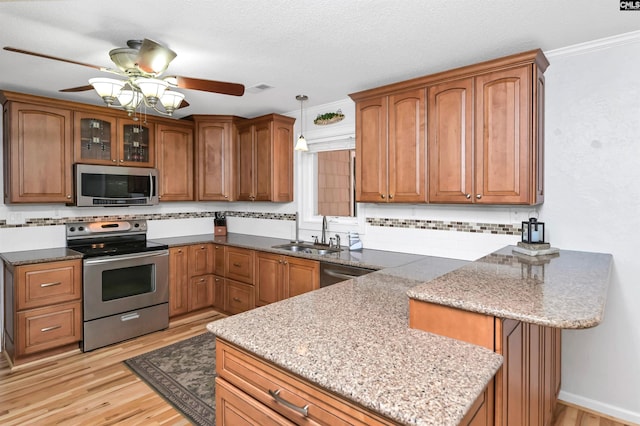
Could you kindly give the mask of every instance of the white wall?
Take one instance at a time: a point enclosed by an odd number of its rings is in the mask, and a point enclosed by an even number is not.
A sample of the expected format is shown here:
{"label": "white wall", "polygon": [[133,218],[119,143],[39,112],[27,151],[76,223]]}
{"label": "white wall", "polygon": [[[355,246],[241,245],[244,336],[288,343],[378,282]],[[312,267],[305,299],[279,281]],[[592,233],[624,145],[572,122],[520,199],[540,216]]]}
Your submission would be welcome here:
{"label": "white wall", "polygon": [[[535,210],[546,224],[551,243],[559,248],[612,253],[615,261],[604,322],[594,329],[563,332],[563,370],[561,398],[636,423],[640,423],[640,287],[640,262],[634,256],[639,238],[640,189],[640,87],[634,83],[640,72],[640,33],[547,53],[551,64],[546,73],[546,200],[541,208],[465,207],[411,205],[400,206],[359,205],[360,215],[368,217],[389,217],[499,223],[519,223]],[[359,223],[365,247],[471,259],[515,241],[517,237],[442,231],[424,231],[374,227]],[[64,233],[55,227],[0,230],[0,251],[11,251],[24,246],[50,247],[64,244]],[[273,205],[265,203],[257,204],[184,203],[155,207],[168,211],[219,210],[258,211],[290,213],[301,209],[294,203]],[[156,237],[209,232],[210,220],[150,221],[150,236]],[[229,225],[231,231],[290,238],[293,231],[291,224],[284,221],[268,227],[261,219],[233,219]],[[56,217],[73,216],[79,209],[60,207],[0,206],[0,219],[47,216]],[[308,222],[303,232],[305,238],[319,229],[319,223]],[[313,136],[311,124],[315,115],[310,114],[305,120],[305,137]],[[296,199],[301,200],[300,170],[296,170]]]}

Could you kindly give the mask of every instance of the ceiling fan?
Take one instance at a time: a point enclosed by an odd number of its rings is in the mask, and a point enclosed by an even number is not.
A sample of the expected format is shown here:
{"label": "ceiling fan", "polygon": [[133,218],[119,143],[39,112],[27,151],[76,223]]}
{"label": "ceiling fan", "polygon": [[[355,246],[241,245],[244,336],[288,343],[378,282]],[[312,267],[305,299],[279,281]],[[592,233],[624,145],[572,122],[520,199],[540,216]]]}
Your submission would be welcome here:
{"label": "ceiling fan", "polygon": [[[127,41],[127,47],[113,49],[108,53],[116,68],[104,67],[7,46],[3,50],[89,67],[100,71],[118,75],[121,79],[105,78],[91,78],[88,85],[59,90],[63,92],[78,92],[95,89],[109,107],[117,101],[131,116],[142,102],[147,106],[164,115],[171,115],[175,109],[190,105],[184,100],[184,94],[170,88],[188,89],[237,96],[242,96],[244,92],[244,85],[235,83],[207,80],[174,75],[161,77],[177,54],[173,50],[150,39]],[[161,104],[164,109],[158,109]]]}

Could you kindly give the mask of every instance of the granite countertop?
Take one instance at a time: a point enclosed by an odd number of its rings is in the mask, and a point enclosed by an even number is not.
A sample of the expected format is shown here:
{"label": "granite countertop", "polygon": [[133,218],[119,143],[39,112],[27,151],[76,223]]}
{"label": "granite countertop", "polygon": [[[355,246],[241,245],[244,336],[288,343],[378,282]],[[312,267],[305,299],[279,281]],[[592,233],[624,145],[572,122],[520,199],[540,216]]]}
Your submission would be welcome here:
{"label": "granite countertop", "polygon": [[410,289],[406,294],[411,298],[470,311],[552,327],[572,329],[594,327],[602,321],[612,264],[612,256],[608,254],[561,250],[558,254],[532,257],[513,252],[513,246],[508,246],[467,265]]}
{"label": "granite countertop", "polygon": [[420,259],[425,256],[365,248],[359,251],[350,251],[344,248],[340,252],[331,254],[321,255],[308,254],[299,252],[293,252],[272,247],[277,245],[288,244],[290,240],[234,233],[229,233],[225,236],[216,236],[212,233],[210,234],[194,235],[181,237],[155,238],[152,241],[168,245],[170,247],[193,244],[206,243],[213,243],[263,251],[291,256],[325,261],[377,270],[383,268],[400,266]]}
{"label": "granite countertop", "polygon": [[487,349],[452,339],[408,328],[407,290],[425,281],[465,265],[466,261],[422,256],[420,260],[401,267],[377,272],[207,324],[209,331],[317,385],[398,422],[411,425],[457,425],[502,364],[502,357]]}
{"label": "granite countertop", "polygon": [[82,259],[82,253],[63,247],[56,248],[52,248],[11,252],[0,253],[0,258],[8,265],[13,267],[22,265],[58,261],[77,259]]}

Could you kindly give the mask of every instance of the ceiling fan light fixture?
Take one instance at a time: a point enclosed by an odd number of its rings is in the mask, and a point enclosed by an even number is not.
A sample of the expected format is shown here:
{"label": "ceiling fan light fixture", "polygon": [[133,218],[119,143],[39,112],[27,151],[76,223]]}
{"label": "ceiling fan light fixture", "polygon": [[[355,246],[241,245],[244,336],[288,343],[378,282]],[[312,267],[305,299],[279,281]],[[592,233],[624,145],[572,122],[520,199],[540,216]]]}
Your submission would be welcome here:
{"label": "ceiling fan light fixture", "polygon": [[166,112],[170,115],[180,106],[185,97],[186,96],[182,93],[170,90],[166,90],[160,99],[160,101],[164,108]]}
{"label": "ceiling fan light fixture", "polygon": [[123,89],[118,96],[118,101],[123,109],[128,112],[130,116],[134,113],[138,106],[141,102],[143,97],[139,91],[130,89]]}
{"label": "ceiling fan light fixture", "polygon": [[144,97],[145,102],[152,107],[156,105],[167,89],[168,87],[168,83],[162,80],[150,78],[138,78],[134,80],[134,84],[139,88],[141,92]]}
{"label": "ceiling fan light fixture", "polygon": [[115,79],[107,78],[93,78],[89,79],[89,83],[104,101],[107,105],[111,106],[114,102],[118,96],[125,84],[125,81]]}

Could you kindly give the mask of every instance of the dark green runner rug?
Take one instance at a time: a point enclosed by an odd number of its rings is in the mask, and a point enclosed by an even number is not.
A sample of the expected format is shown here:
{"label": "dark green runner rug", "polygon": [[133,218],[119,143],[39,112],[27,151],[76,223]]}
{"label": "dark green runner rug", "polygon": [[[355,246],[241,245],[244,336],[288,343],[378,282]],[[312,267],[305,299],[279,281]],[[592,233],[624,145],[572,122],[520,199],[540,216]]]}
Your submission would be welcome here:
{"label": "dark green runner rug", "polygon": [[197,425],[215,425],[215,391],[214,387],[215,369],[215,339],[213,334],[207,332],[203,334],[135,357],[124,361],[126,365],[193,423]]}

